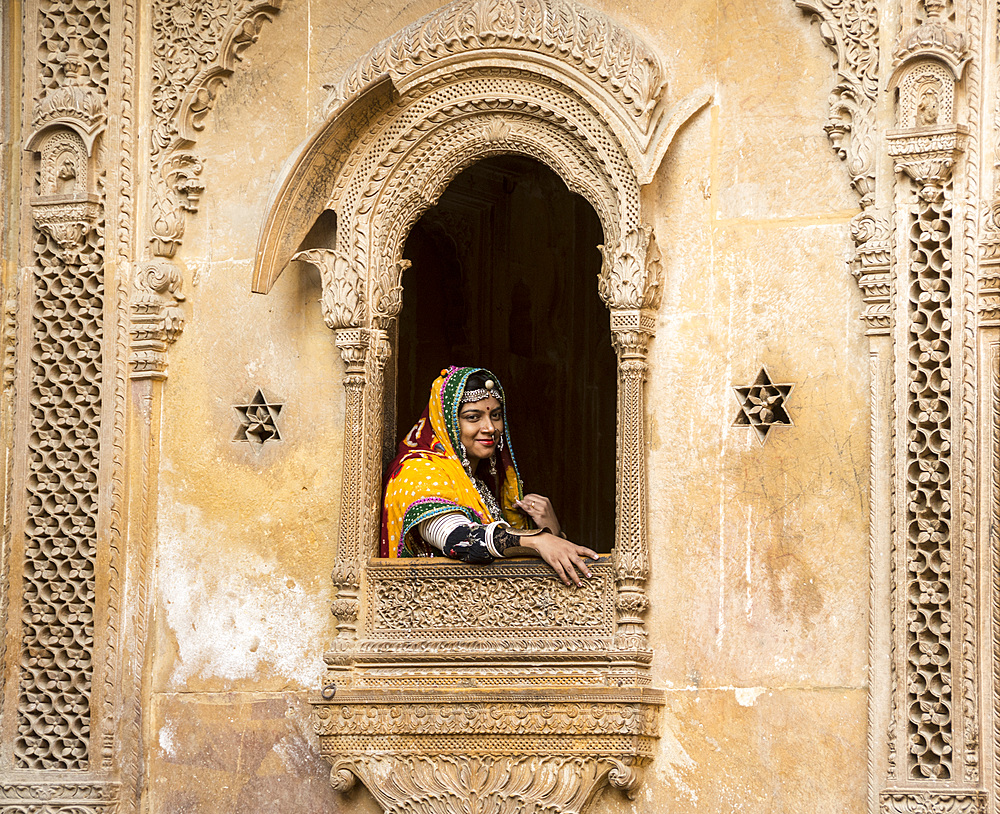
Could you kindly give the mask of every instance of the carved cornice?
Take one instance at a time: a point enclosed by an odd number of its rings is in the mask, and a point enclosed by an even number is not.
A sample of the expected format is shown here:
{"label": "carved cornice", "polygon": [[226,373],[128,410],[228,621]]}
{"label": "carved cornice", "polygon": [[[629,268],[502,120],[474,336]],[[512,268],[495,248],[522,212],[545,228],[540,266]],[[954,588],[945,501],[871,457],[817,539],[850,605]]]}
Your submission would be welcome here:
{"label": "carved cornice", "polygon": [[200,159],[188,150],[194,143],[221,90],[225,86],[244,50],[256,41],[264,22],[271,19],[280,9],[283,0],[197,0],[180,5],[169,0],[156,0],[153,5],[153,108],[154,120],[151,147],[153,170],[151,245],[156,256],[173,257],[184,233],[184,213],[195,213],[205,185],[198,177],[203,167]]}
{"label": "carved cornice", "polygon": [[0,784],[0,814],[110,814],[118,809],[119,784],[108,782],[38,782],[8,783]]}
{"label": "carved cornice", "polygon": [[[607,736],[657,738],[659,724],[659,694],[644,695],[634,690],[631,698],[605,698],[606,693],[592,692],[589,700],[575,700],[573,690],[546,694],[538,690],[519,693],[515,690],[477,699],[465,693],[458,697],[428,700],[417,691],[411,691],[396,703],[386,703],[384,691],[354,691],[340,693],[341,697],[351,699],[317,706],[317,733],[323,738],[334,736],[378,735],[407,737],[453,735],[470,737],[482,735],[528,735],[544,738],[557,735],[583,739],[575,745],[578,751],[586,751],[586,739]],[[481,750],[495,753],[497,742],[485,738],[480,741]],[[406,745],[401,744],[401,751],[407,751]]]}
{"label": "carved cornice", "polygon": [[166,377],[167,357],[166,352],[169,345],[179,336],[184,324],[184,314],[180,304],[185,299],[181,289],[183,277],[179,268],[172,263],[161,260],[142,263],[135,276],[131,314],[131,358],[133,379],[161,379]]}
{"label": "carved cornice", "polygon": [[599,85],[625,109],[645,134],[655,125],[654,113],[665,82],[658,56],[631,32],[620,27],[599,12],[565,0],[457,0],[388,38],[356,63],[332,89],[328,110],[337,109],[380,76],[388,74],[398,85],[407,75],[470,51],[530,51],[536,61],[546,58],[568,63],[574,71]]}
{"label": "carved cornice", "polygon": [[878,3],[874,0],[853,0],[847,3],[836,0],[795,0],[798,7],[815,15],[820,20],[820,32],[825,43],[835,52],[837,59],[837,82],[831,93],[829,118],[824,129],[839,156],[846,161],[852,185],[860,196],[862,208],[874,204],[875,154],[876,132],[875,114],[879,88],[879,51]]}
{"label": "carved cornice", "polygon": [[984,793],[975,791],[965,792],[939,792],[915,791],[909,792],[894,791],[882,793],[880,797],[880,814],[984,814],[987,807],[987,799]]}

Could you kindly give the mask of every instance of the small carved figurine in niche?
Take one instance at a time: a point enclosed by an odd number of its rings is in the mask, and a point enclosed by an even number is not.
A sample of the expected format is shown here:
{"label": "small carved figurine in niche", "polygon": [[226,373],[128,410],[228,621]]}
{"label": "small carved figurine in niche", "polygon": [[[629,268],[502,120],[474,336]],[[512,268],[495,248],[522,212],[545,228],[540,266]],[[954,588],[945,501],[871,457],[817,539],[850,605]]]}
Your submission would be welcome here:
{"label": "small carved figurine in niche", "polygon": [[63,159],[62,163],[56,175],[57,182],[56,187],[57,194],[70,194],[75,190],[77,176],[73,160],[68,157]]}
{"label": "small carved figurine in niche", "polygon": [[920,86],[916,115],[916,126],[930,126],[938,123],[940,104],[941,82],[936,79],[932,79]]}
{"label": "small carved figurine in niche", "polygon": [[400,444],[397,456],[390,465],[382,514],[381,557],[432,556],[438,552],[466,562],[487,563],[510,554],[538,556],[547,562],[565,584],[581,585],[581,578],[591,576],[585,558],[598,559],[597,552],[566,540],[550,500],[539,494],[525,494],[512,452],[505,415],[503,390],[495,376],[485,369],[448,367],[433,383],[427,409]]}
{"label": "small carved figurine in niche", "polygon": [[40,150],[41,167],[40,194],[44,196],[59,195],[74,195],[86,193],[87,161],[86,147],[78,134],[66,128],[56,128],[45,137]]}

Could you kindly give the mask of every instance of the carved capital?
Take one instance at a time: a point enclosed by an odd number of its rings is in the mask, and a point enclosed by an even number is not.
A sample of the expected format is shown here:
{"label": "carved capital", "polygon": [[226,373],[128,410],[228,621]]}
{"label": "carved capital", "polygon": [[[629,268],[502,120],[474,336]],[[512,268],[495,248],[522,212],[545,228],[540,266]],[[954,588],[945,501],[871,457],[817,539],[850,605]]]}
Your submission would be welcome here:
{"label": "carved capital", "polygon": [[67,263],[74,263],[86,246],[88,235],[95,225],[100,212],[99,200],[96,195],[88,195],[81,197],[70,195],[56,195],[34,199],[31,207],[32,215],[38,228],[50,236],[58,244],[60,257]]}
{"label": "carved capital", "polygon": [[132,336],[131,355],[133,379],[162,379],[166,377],[167,357],[167,348],[181,333],[184,323],[184,315],[181,304],[185,298],[181,290],[183,277],[179,268],[172,263],[160,260],[141,263],[134,279],[130,331]]}
{"label": "carved capital", "polygon": [[612,342],[619,359],[619,372],[625,374],[635,371],[645,372],[648,347],[655,330],[655,314],[649,310],[627,309],[611,309],[611,320]]}
{"label": "carved capital", "polygon": [[918,187],[918,195],[925,201],[937,201],[943,198],[945,188],[950,182],[955,161],[964,150],[967,139],[967,129],[960,125],[945,125],[917,130],[891,131],[887,134],[889,154],[893,159],[895,170],[909,176]]}
{"label": "carved capital", "polygon": [[365,381],[365,362],[369,346],[369,342],[366,330],[361,328],[337,329],[335,341],[346,367],[344,386],[348,388],[362,386]]}
{"label": "carved capital", "polygon": [[851,269],[862,292],[865,306],[861,316],[867,327],[868,336],[889,333],[891,317],[891,235],[887,213],[870,206],[851,220],[851,232],[855,245],[855,251],[851,263]]}
{"label": "carved capital", "polygon": [[662,270],[660,255],[651,227],[641,226],[629,231],[618,244],[613,246],[599,246],[605,259],[598,280],[598,291],[610,309],[655,309],[659,307]]}
{"label": "carved capital", "polygon": [[292,259],[307,262],[316,267],[320,272],[322,285],[321,306],[325,322],[331,329],[356,328],[361,326],[365,315],[365,294],[362,276],[356,265],[343,253],[332,249],[319,248],[300,252],[294,255]]}
{"label": "carved capital", "polygon": [[380,329],[387,329],[402,307],[402,273],[412,265],[410,260],[401,260],[389,265],[380,271],[373,282],[372,293],[372,313],[373,327]]}

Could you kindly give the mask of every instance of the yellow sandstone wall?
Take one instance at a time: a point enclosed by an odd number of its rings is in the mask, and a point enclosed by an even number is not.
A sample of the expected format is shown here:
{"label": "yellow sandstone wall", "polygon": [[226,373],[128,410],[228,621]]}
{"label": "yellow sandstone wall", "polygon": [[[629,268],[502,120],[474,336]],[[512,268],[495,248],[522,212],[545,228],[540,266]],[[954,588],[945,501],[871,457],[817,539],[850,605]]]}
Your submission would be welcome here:
{"label": "yellow sandstone wall", "polygon": [[[612,812],[861,812],[865,793],[865,653],[867,598],[868,365],[857,287],[847,271],[848,221],[858,210],[846,173],[823,134],[832,71],[829,51],[791,0],[611,2],[589,2],[637,33],[661,53],[673,99],[705,87],[715,99],[680,131],[654,182],[645,188],[664,260],[665,286],[647,388],[652,576],[649,591],[654,684],[668,691],[658,755],[634,802],[609,790],[593,809]],[[361,784],[347,797],[331,791],[312,730],[307,697],[318,689],[322,654],[333,634],[331,570],[339,500],[344,401],[341,358],[320,316],[318,274],[287,272],[267,297],[249,293],[253,255],[271,186],[283,162],[321,120],[324,86],[377,42],[437,7],[437,2],[289,1],[247,52],[207,120],[198,144],[206,190],[177,259],[187,270],[187,326],[172,351],[164,400],[146,770],[153,813],[377,811]],[[764,364],[775,381],[794,384],[788,405],[795,427],[774,429],[762,448],[749,428],[732,427],[738,408],[732,387],[751,383]],[[250,400],[257,387],[283,406],[278,423],[284,440],[260,449],[231,441],[239,425],[232,405]]]}

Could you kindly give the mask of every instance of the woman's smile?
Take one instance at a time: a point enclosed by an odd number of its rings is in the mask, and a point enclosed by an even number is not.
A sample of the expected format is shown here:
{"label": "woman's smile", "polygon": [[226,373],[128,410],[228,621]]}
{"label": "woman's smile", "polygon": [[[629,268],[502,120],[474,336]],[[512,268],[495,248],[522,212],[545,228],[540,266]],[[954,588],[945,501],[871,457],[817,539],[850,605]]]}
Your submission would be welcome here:
{"label": "woman's smile", "polygon": [[478,401],[463,404],[458,416],[460,440],[470,461],[474,463],[490,457],[494,452],[497,445],[497,440],[503,431],[503,413],[501,404],[495,396],[489,396]]}

